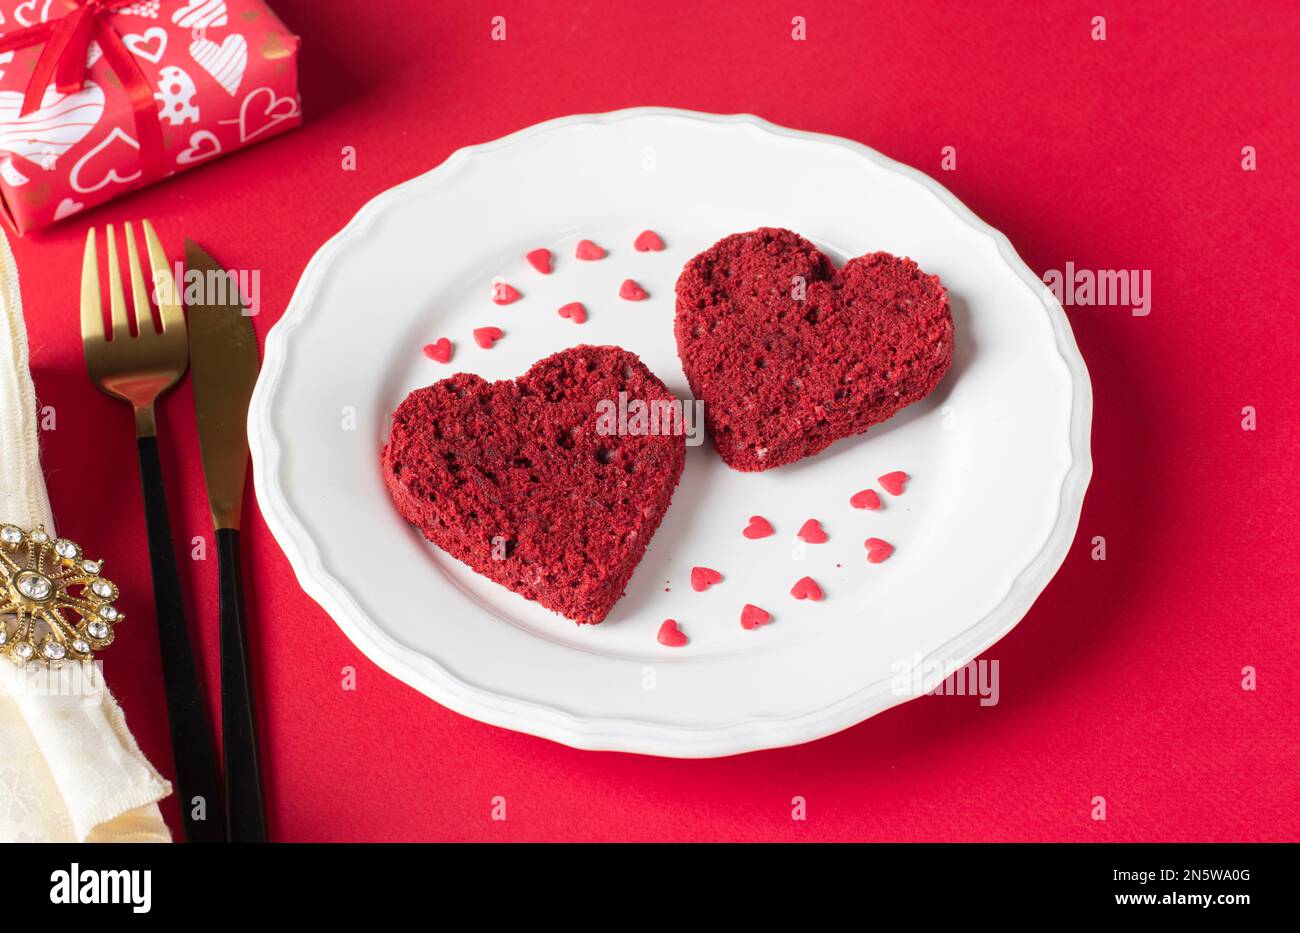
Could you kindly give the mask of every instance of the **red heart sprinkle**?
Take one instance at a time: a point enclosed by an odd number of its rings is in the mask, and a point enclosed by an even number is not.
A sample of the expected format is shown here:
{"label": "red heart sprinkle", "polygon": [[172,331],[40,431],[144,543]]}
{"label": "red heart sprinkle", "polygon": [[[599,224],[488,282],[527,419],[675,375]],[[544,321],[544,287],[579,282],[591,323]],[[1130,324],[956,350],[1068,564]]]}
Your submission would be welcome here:
{"label": "red heart sprinkle", "polygon": [[503,331],[499,328],[495,327],[485,327],[473,329],[473,335],[476,342],[481,348],[487,349],[491,349],[496,341],[500,339],[503,335]]}
{"label": "red heart sprinkle", "polygon": [[700,592],[707,590],[710,586],[721,582],[723,578],[721,573],[710,568],[702,567],[694,567],[691,572],[691,586],[695,591]]}
{"label": "red heart sprinkle", "polygon": [[903,494],[905,484],[909,479],[908,473],[901,471],[894,471],[881,476],[877,479],[884,489],[892,495],[899,496]]}
{"label": "red heart sprinkle", "polygon": [[876,510],[881,507],[881,500],[878,494],[872,489],[867,489],[857,493],[851,497],[850,504],[855,508],[859,509]]}
{"label": "red heart sprinkle", "polygon": [[789,593],[796,599],[802,600],[807,599],[813,601],[820,601],[823,597],[822,591],[816,582],[811,577],[805,577],[797,581]]}
{"label": "red heart sprinkle", "polygon": [[448,338],[443,337],[434,343],[429,344],[423,347],[424,354],[429,358],[437,362],[444,363],[450,362],[453,352],[453,346],[451,342]]}
{"label": "red heart sprinkle", "polygon": [[638,301],[643,300],[648,297],[648,293],[634,280],[628,279],[623,282],[620,288],[619,294],[621,298],[631,301]]}
{"label": "red heart sprinkle", "polygon": [[887,559],[894,551],[894,547],[885,540],[877,538],[868,538],[865,543],[865,546],[868,550],[867,560],[871,563],[880,563]]}
{"label": "red heart sprinkle", "polygon": [[751,604],[746,604],[742,610],[740,620],[742,627],[747,630],[751,630],[759,626],[767,624],[771,621],[771,615],[766,611],[758,607]]}
{"label": "red heart sprinkle", "polygon": [[607,254],[606,250],[591,240],[584,239],[578,243],[575,254],[577,259],[590,261],[599,260],[605,257]]}
{"label": "red heart sprinkle", "polygon": [[540,273],[549,275],[552,271],[552,254],[550,250],[545,248],[539,248],[528,252],[525,256],[526,260]]}
{"label": "red heart sprinkle", "polygon": [[815,519],[809,519],[803,524],[796,536],[807,543],[814,544],[825,543],[828,537],[820,525],[819,521]]}
{"label": "red heart sprinkle", "polygon": [[660,251],[664,249],[664,243],[658,234],[651,230],[644,230],[636,239],[634,243],[635,250],[643,252],[648,251]]}
{"label": "red heart sprinkle", "polygon": [[575,323],[580,324],[586,321],[587,317],[587,313],[584,305],[580,302],[571,302],[558,309],[558,314],[563,318],[571,319]]}
{"label": "red heart sprinkle", "polygon": [[668,619],[663,622],[658,631],[657,639],[660,644],[670,647],[680,647],[686,645],[688,641],[687,636],[680,630],[676,621],[672,619]]}
{"label": "red heart sprinkle", "polygon": [[749,524],[742,532],[745,537],[751,539],[759,539],[764,538],[773,534],[774,530],[770,522],[761,516],[752,516],[749,520]]}
{"label": "red heart sprinkle", "polygon": [[492,301],[499,305],[506,305],[512,303],[521,297],[520,292],[512,286],[504,282],[498,282],[493,284],[492,295]]}

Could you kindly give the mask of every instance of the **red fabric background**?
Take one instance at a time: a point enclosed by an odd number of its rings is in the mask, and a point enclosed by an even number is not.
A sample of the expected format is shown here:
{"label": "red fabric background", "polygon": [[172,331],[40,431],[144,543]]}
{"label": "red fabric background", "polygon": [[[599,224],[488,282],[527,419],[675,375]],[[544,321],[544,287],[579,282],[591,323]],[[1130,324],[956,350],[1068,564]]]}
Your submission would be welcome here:
{"label": "red fabric background", "polygon": [[[1300,10],[1285,1],[1240,7],[1187,3],[928,4],[621,2],[451,4],[276,0],[274,9],[301,36],[305,128],[15,243],[41,403],[56,406],[58,427],[44,436],[45,466],[62,529],[106,554],[134,613],[105,669],[147,754],[171,773],[129,411],[92,389],[81,364],[76,303],[85,227],[149,216],[176,254],[186,234],[202,239],[227,266],[262,269],[261,336],[277,319],[310,255],[374,194],[438,164],[454,150],[560,115],[649,104],[756,113],[782,124],[854,138],[934,175],[1012,240],[1032,268],[1151,269],[1153,309],[1145,319],[1111,308],[1075,308],[1069,313],[1093,378],[1095,475],[1071,556],[1022,624],[988,654],[1001,662],[1001,704],[985,710],[973,698],[925,697],[812,745],[707,762],[581,752],[477,723],[443,709],[372,666],[303,593],[253,505],[244,524],[271,825],[276,840],[766,839],[997,840],[1295,839],[1298,834],[1297,530],[1297,215],[1295,104]],[[176,537],[211,536],[187,383],[165,400],[160,415]],[[216,702],[216,558],[182,564]],[[508,41],[489,41],[490,16],[507,16]],[[940,148],[957,148],[957,171],[939,171]],[[807,42],[790,41],[794,14],[808,18]],[[1091,16],[1107,16],[1107,41],[1090,39]],[[342,147],[357,148],[358,172],[340,171]],[[1106,536],[1108,560],[1089,559],[1092,536]],[[1244,665],[1258,668],[1259,690],[1240,689]],[[1108,820],[1089,819],[1093,795],[1107,798]],[[1244,405],[1258,408],[1258,431],[1240,429]],[[808,799],[808,820],[790,820],[793,796]],[[1258,171],[1241,170],[1244,145],[1257,147]],[[358,669],[355,693],[339,689],[345,665]],[[508,798],[506,822],[490,820],[495,795]]]}

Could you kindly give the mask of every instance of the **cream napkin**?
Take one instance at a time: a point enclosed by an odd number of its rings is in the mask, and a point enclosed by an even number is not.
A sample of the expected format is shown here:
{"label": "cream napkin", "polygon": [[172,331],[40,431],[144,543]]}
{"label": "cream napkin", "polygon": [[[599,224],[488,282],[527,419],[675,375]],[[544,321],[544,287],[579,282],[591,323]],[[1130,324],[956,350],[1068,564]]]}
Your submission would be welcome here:
{"label": "cream napkin", "polygon": [[[23,841],[171,841],[157,803],[172,790],[141,753],[97,665],[67,665],[53,672],[36,664],[23,669],[0,656],[0,842]],[[0,492],[0,520],[28,528],[41,523],[52,533],[54,525],[39,459],[37,413],[15,264],[7,239],[0,233],[0,354]]]}

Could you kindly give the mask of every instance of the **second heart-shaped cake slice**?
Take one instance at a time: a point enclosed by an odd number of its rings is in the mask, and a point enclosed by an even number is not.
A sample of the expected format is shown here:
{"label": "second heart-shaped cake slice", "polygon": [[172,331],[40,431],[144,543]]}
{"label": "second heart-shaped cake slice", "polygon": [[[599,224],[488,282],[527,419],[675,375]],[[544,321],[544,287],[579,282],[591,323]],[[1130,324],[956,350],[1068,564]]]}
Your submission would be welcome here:
{"label": "second heart-shaped cake slice", "polygon": [[679,355],[694,396],[704,403],[705,424],[720,455],[729,466],[740,471],[766,470],[815,454],[841,438],[858,434],[932,392],[950,367],[953,353],[953,325],[947,294],[936,276],[927,275],[911,260],[880,252],[852,259],[840,270],[810,242],[790,230],[766,228],[727,237],[688,262],[677,282],[676,338]]}
{"label": "second heart-shaped cake slice", "polygon": [[579,623],[600,623],[620,597],[667,509],[684,466],[685,440],[680,403],[636,355],[617,347],[577,346],[541,360],[519,379],[490,383],[475,375],[462,373],[410,393],[393,414],[390,439],[381,456],[386,485],[401,515],[435,544],[486,577]]}

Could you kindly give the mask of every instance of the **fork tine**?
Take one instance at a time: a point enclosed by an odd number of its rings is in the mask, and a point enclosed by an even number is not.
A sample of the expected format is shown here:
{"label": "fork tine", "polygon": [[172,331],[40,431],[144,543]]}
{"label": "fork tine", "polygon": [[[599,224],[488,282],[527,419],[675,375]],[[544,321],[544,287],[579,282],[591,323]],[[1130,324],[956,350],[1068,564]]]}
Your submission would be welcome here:
{"label": "fork tine", "polygon": [[95,227],[91,226],[88,230],[83,261],[81,304],[81,329],[83,342],[91,341],[102,342],[105,338],[102,303],[97,259]]}
{"label": "fork tine", "polygon": [[132,295],[138,334],[156,333],[149,298],[149,290],[146,285],[142,271],[132,224],[125,222],[125,236],[132,287]]}
{"label": "fork tine", "polygon": [[118,257],[114,227],[110,224],[106,226],[107,254],[111,317],[114,340],[127,339],[131,336],[126,313],[122,278]]}
{"label": "fork tine", "polygon": [[164,334],[171,328],[178,328],[183,332],[186,324],[177,289],[177,284],[165,253],[154,228],[150,221],[146,219],[142,222],[154,281],[158,287],[157,301]]}

